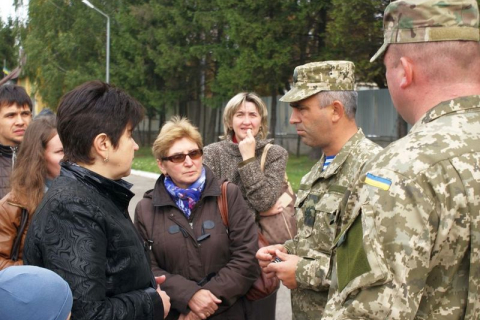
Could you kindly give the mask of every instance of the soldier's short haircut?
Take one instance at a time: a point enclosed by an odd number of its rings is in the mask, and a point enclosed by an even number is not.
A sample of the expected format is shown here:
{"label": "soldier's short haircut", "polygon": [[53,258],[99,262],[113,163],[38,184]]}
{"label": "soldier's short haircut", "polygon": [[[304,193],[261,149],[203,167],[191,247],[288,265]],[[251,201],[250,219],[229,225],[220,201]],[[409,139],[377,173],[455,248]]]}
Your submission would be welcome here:
{"label": "soldier's short haircut", "polygon": [[398,44],[390,45],[388,49],[389,55],[392,55],[395,68],[400,62],[400,57],[405,56],[413,60],[419,66],[423,68],[422,73],[434,81],[445,81],[449,82],[454,78],[465,81],[469,78],[477,79],[480,72],[480,65],[478,62],[480,58],[480,43],[472,41],[460,41],[427,42]]}
{"label": "soldier's short haircut", "polygon": [[355,119],[356,112],[358,99],[358,93],[355,91],[325,91],[318,93],[321,106],[327,106],[332,104],[336,100],[342,102],[346,116],[350,119]]}
{"label": "soldier's short haircut", "polygon": [[9,106],[16,104],[20,107],[28,106],[31,112],[32,110],[32,102],[30,97],[22,86],[7,84],[0,87],[0,107]]}

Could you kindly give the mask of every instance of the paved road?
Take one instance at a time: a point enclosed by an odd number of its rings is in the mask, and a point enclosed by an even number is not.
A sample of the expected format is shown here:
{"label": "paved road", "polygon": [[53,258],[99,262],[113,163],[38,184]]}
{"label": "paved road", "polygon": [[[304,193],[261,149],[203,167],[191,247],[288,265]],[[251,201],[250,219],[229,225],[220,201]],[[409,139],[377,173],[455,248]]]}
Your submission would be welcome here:
{"label": "paved road", "polygon": [[[136,204],[142,199],[144,192],[148,190],[153,188],[155,181],[158,178],[159,174],[148,173],[140,171],[132,170],[132,174],[124,180],[126,180],[133,184],[132,190],[135,194],[129,206],[129,212],[133,221],[133,217]],[[277,295],[276,320],[291,320],[290,290],[281,285],[281,287]]]}

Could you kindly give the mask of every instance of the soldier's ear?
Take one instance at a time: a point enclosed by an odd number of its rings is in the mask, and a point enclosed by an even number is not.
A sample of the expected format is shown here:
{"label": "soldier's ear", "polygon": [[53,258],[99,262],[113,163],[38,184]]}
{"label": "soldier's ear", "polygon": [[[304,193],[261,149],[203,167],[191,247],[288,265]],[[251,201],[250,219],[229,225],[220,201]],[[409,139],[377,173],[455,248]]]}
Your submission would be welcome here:
{"label": "soldier's ear", "polygon": [[344,117],[345,114],[343,102],[336,100],[332,103],[332,122],[335,123],[336,123],[341,120],[340,119]]}
{"label": "soldier's ear", "polygon": [[400,60],[401,67],[400,82],[400,88],[405,89],[412,84],[414,75],[414,67],[413,63],[409,58],[405,57],[401,57]]}

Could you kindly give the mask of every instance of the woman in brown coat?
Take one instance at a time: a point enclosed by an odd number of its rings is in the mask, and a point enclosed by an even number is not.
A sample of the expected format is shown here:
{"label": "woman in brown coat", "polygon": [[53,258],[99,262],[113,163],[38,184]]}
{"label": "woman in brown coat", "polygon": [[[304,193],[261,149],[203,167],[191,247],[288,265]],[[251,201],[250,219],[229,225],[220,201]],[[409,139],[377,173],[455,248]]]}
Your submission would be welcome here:
{"label": "woman in brown coat", "polygon": [[249,319],[250,303],[244,296],[259,274],[259,268],[254,256],[258,247],[253,215],[249,214],[247,206],[238,188],[230,182],[227,192],[229,227],[224,226],[216,199],[221,195],[220,181],[216,179],[210,169],[202,164],[203,147],[200,134],[186,119],[175,117],[164,125],[154,144],[152,149],[162,174],[157,181],[153,190],[148,191],[137,206],[135,213],[135,224],[150,251],[152,270],[156,276],[167,275],[162,287],[171,298],[171,309],[168,319]]}
{"label": "woman in brown coat", "polygon": [[55,121],[53,116],[37,118],[31,123],[26,132],[18,153],[11,179],[11,185],[12,191],[0,200],[0,271],[10,266],[23,264],[23,246],[27,230],[34,212],[50,183],[60,172],[60,166],[59,162],[63,157],[63,148],[57,132]]}

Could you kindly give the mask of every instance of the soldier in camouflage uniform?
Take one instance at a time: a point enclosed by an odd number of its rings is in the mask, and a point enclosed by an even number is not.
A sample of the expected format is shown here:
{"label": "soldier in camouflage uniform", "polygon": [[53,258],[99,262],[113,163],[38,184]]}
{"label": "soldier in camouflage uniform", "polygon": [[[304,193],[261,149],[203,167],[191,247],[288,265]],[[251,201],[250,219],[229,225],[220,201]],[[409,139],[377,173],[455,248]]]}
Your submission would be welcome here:
{"label": "soldier in camouflage uniform", "polygon": [[[311,63],[297,67],[294,72],[294,87],[280,100],[289,102],[293,110],[290,122],[295,125],[304,143],[313,147],[320,147],[324,154],[307,175],[302,178],[295,205],[298,225],[298,234],[294,240],[286,242],[284,246],[280,245],[263,248],[256,255],[264,271],[278,277],[286,287],[292,289],[292,310],[293,318],[298,320],[311,319],[318,319],[326,303],[330,283],[326,276],[330,263],[330,251],[336,232],[336,223],[339,219],[339,204],[347,188],[357,176],[366,161],[381,150],[379,146],[364,137],[362,130],[357,128],[355,118],[357,103],[357,94],[354,90],[354,66],[352,62],[344,61],[328,61]],[[270,263],[276,256],[284,262]],[[335,156],[329,165],[325,165],[326,159],[330,159]]]}
{"label": "soldier in camouflage uniform", "polygon": [[387,80],[394,104],[400,114],[414,126],[406,137],[392,144],[366,165],[346,204],[342,230],[335,242],[335,261],[332,273],[332,296],[327,305],[323,319],[480,319],[480,67],[479,14],[476,0],[402,0],[391,3],[386,9],[384,19],[385,43],[373,59],[383,54],[387,72]]}

